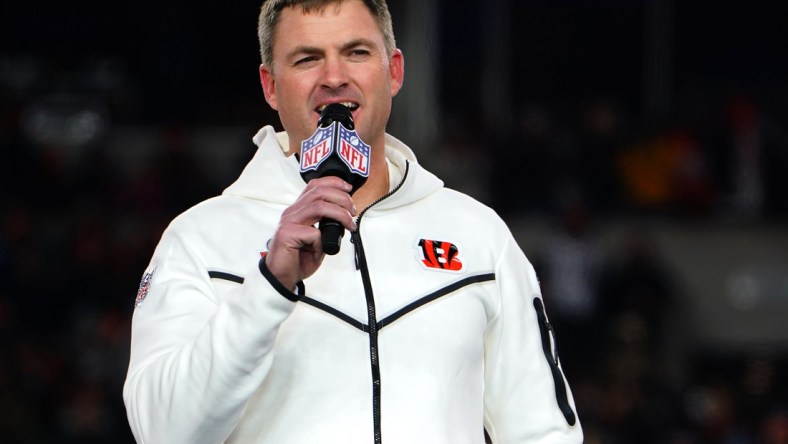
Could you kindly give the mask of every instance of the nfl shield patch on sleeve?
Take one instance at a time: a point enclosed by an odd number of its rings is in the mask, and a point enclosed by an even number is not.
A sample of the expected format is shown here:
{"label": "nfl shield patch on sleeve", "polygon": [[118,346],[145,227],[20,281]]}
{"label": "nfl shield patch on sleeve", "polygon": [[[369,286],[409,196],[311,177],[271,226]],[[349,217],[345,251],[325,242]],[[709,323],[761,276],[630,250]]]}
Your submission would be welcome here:
{"label": "nfl shield patch on sleeve", "polygon": [[136,308],[139,307],[146,297],[148,293],[151,283],[152,278],[156,270],[155,266],[148,269],[144,274],[141,280],[136,298],[134,307]]}

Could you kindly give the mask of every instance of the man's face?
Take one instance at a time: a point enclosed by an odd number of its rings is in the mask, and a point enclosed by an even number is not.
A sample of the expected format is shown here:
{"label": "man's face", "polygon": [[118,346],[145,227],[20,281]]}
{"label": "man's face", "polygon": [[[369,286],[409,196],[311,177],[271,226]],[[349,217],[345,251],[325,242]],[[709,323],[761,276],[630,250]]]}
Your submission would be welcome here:
{"label": "man's face", "polygon": [[287,8],[283,10],[275,32],[273,51],[273,67],[260,66],[260,74],[266,100],[278,113],[285,129],[289,134],[291,151],[299,149],[300,143],[315,131],[320,111],[326,104],[340,102],[350,106],[358,133],[363,140],[373,146],[383,146],[385,128],[391,109],[391,99],[400,89],[403,79],[403,57],[398,49],[390,58],[386,55],[383,36],[373,16],[360,0],[350,0],[327,6],[323,11],[304,14],[300,8]]}

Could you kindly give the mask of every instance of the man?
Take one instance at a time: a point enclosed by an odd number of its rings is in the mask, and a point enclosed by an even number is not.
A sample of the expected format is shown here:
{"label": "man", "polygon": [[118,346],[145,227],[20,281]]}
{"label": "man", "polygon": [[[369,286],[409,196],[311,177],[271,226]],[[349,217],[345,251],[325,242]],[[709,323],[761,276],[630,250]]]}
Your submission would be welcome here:
{"label": "man", "polygon": [[[502,221],[488,208],[459,193],[443,188],[441,181],[421,167],[408,147],[384,132],[392,101],[403,82],[403,55],[395,46],[385,0],[268,0],[260,13],[261,80],[267,102],[278,112],[286,132],[278,134],[266,126],[253,138],[259,150],[236,182],[220,196],[197,205],[174,220],[163,235],[140,285],[133,322],[131,359],[123,394],[136,440],[153,443],[380,443],[481,444],[485,427],[494,443],[578,443],[583,441],[571,394],[558,364],[534,271]],[[326,104],[339,102],[350,107],[359,137],[371,146],[370,178],[352,197],[350,185],[334,176],[302,181],[296,153],[316,129],[319,112]],[[323,256],[317,222],[326,217],[339,221],[349,231],[337,255]]]}

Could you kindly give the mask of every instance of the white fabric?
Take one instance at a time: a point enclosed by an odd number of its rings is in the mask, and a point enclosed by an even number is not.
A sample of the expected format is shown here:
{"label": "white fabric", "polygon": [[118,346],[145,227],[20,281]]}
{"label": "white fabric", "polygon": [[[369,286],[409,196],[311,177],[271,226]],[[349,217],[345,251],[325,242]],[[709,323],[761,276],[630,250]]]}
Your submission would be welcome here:
{"label": "white fabric", "polygon": [[[279,145],[286,146],[286,137],[265,126],[253,139],[260,148],[241,175],[223,194],[197,205],[176,218],[165,231],[146,271],[153,272],[149,292],[134,312],[130,364],[123,392],[131,428],[138,443],[368,444],[373,442],[372,384],[369,335],[335,316],[306,303],[287,300],[258,270],[260,255],[275,230],[280,214],[304,188],[295,158],[285,157]],[[416,300],[469,276],[494,272],[495,280],[467,285],[402,316],[379,331],[378,346],[381,381],[381,439],[388,444],[482,444],[485,426],[495,443],[582,443],[581,425],[569,426],[557,406],[553,378],[544,354],[532,299],[541,295],[533,269],[498,215],[469,197],[443,187],[442,182],[418,164],[411,150],[395,139],[388,136],[386,156],[404,182],[397,191],[365,212],[358,227],[369,267],[378,321]],[[306,296],[330,306],[364,324],[368,323],[364,288],[348,232],[337,255],[326,257],[320,269],[304,282]],[[424,266],[419,239],[447,241],[457,246],[463,269],[453,272]],[[243,284],[209,277],[209,270],[243,277]]]}

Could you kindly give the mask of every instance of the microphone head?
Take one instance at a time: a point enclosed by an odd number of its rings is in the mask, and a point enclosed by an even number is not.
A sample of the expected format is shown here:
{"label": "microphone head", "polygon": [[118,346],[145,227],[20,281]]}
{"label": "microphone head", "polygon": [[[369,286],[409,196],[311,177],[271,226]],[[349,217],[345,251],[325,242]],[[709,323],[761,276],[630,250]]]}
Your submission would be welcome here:
{"label": "microphone head", "polygon": [[331,103],[324,108],[321,112],[318,122],[318,127],[327,127],[336,121],[343,125],[346,129],[354,130],[354,124],[352,114],[348,107],[339,103]]}
{"label": "microphone head", "polygon": [[333,103],[328,105],[321,111],[316,131],[309,138],[302,141],[299,159],[300,173],[306,183],[317,177],[336,176],[341,178],[353,186],[351,195],[364,184],[369,174],[371,147],[363,142],[355,131],[352,113],[347,106],[337,103]]}

